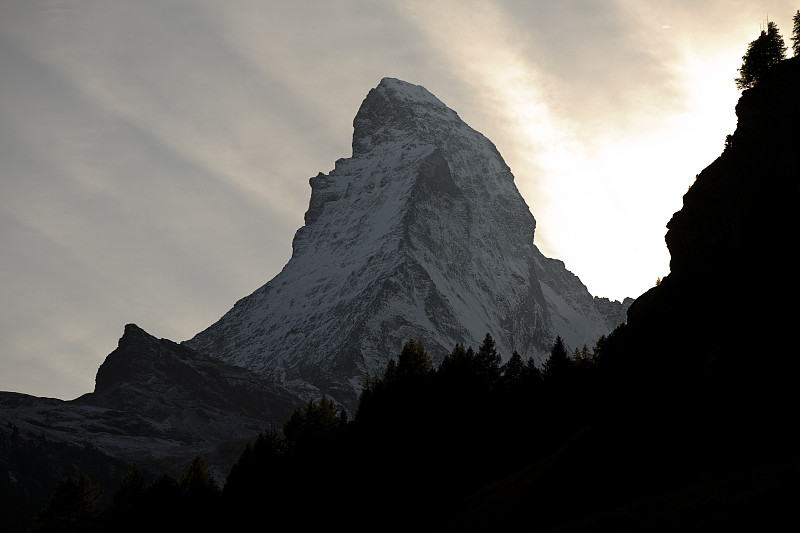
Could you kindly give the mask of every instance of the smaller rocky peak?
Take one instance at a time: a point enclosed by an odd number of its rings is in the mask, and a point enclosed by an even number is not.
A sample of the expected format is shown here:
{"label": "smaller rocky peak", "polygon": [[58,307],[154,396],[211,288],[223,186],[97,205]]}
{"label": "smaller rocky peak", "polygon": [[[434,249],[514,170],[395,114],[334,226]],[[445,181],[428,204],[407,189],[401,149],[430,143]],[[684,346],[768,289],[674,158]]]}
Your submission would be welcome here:
{"label": "smaller rocky peak", "polygon": [[118,345],[121,346],[128,344],[135,343],[139,344],[145,342],[155,341],[155,338],[137,325],[132,323],[125,325],[123,335],[119,340]]}
{"label": "smaller rocky peak", "polygon": [[157,350],[158,340],[139,327],[135,324],[127,324],[124,329],[124,333],[119,340],[117,349],[110,353],[97,370],[95,385],[95,393],[103,393],[114,389],[122,383],[129,381],[138,368],[143,364],[142,358],[145,353],[151,356]]}
{"label": "smaller rocky peak", "polygon": [[460,121],[457,114],[421,85],[416,85],[393,78],[383,78],[379,85],[368,93],[354,119],[353,156],[370,152],[377,145],[400,139],[413,139],[439,146],[443,141],[442,133],[447,129],[439,125]]}
{"label": "smaller rocky peak", "polygon": [[189,348],[167,339],[159,339],[151,335],[141,328],[134,324],[129,324],[124,327],[124,332],[118,343],[118,347],[108,355],[98,369],[95,380],[95,393],[108,393],[126,385],[151,378],[166,368],[189,364],[201,356]]}

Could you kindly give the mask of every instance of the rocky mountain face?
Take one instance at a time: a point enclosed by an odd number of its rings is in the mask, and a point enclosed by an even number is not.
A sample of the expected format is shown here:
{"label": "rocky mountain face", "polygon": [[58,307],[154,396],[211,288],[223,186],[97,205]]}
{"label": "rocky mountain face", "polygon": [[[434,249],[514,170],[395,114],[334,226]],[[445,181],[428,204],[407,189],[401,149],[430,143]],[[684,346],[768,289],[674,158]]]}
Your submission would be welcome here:
{"label": "rocky mountain face", "polygon": [[387,77],[366,96],[355,118],[351,158],[337,160],[333,171],[310,178],[311,196],[304,224],[294,236],[292,257],[279,275],[239,302],[216,323],[183,344],[198,351],[251,370],[305,399],[324,393],[351,409],[355,404],[364,374],[379,375],[389,359],[396,356],[408,338],[422,340],[436,364],[458,342],[476,347],[488,332],[506,359],[515,351],[542,362],[558,334],[572,347],[590,345],[624,320],[629,301],[615,302],[591,296],[585,286],[561,262],[544,257],[533,243],[535,220],[514,183],[514,177],[493,144],[424,88]]}
{"label": "rocky mountain face", "polygon": [[86,447],[128,463],[135,462],[153,472],[178,476],[195,455],[200,455],[205,459],[219,481],[224,481],[230,467],[238,458],[245,443],[268,428],[269,421],[286,419],[295,408],[294,399],[275,389],[247,370],[201,355],[186,347],[164,339],[156,339],[133,324],[126,326],[118,347],[106,359],[97,372],[95,391],[70,401],[34,397],[15,393],[0,393],[0,412],[6,428],[14,427],[20,433],[40,436],[51,441]]}

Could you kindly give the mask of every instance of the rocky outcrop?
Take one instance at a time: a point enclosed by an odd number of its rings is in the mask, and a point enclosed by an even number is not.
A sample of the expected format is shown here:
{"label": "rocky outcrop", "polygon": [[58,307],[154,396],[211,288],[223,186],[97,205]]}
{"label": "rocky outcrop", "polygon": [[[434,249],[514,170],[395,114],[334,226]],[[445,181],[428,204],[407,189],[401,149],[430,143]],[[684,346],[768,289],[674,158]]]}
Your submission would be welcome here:
{"label": "rocky outcrop", "polygon": [[[704,357],[716,356],[726,359],[721,350],[732,342],[731,351],[749,359],[757,353],[763,340],[752,334],[784,336],[793,326],[795,312],[784,310],[795,298],[799,289],[790,281],[795,259],[793,237],[799,229],[796,208],[800,199],[800,152],[797,148],[797,127],[800,117],[797,95],[800,90],[800,57],[782,62],[753,88],[744,91],[736,109],[739,124],[720,157],[700,173],[683,200],[683,206],[669,222],[666,240],[671,256],[671,272],[659,286],[642,295],[628,310],[631,324],[664,324],[663,329],[673,327],[693,331],[698,342],[711,343]],[[743,355],[743,339],[749,339],[751,355]]]}
{"label": "rocky outcrop", "polygon": [[[207,438],[248,437],[264,429],[264,420],[283,420],[293,409],[294,399],[270,390],[259,377],[246,370],[200,354],[186,347],[166,339],[156,339],[134,324],[128,324],[115,352],[110,354],[98,369],[94,393],[80,397],[74,402],[137,412],[141,416],[156,420],[169,420],[171,429],[193,432],[195,427],[202,426]],[[227,425],[233,415],[254,420],[253,425],[246,429]]]}
{"label": "rocky outcrop", "polygon": [[219,481],[223,482],[244,445],[273,424],[285,421],[296,406],[297,399],[271,388],[259,377],[246,370],[206,356],[168,340],[155,338],[133,324],[128,324],[117,348],[98,369],[95,391],[71,401],[64,401],[10,393],[0,394],[0,413],[5,423],[12,425],[24,434],[37,435],[49,440],[92,449],[126,463],[136,462],[150,471],[178,476],[196,454],[203,457]]}

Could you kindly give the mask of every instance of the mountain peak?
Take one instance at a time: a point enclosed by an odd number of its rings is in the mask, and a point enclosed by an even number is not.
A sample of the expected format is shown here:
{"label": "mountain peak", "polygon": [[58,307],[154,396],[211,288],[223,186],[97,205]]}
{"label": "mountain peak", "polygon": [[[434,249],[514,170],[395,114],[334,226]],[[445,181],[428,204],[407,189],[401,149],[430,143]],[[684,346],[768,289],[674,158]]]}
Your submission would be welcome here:
{"label": "mountain peak", "polygon": [[333,171],[310,178],[311,195],[304,225],[296,232],[291,260],[277,276],[238,303],[215,324],[186,342],[189,347],[255,371],[306,399],[324,394],[353,408],[364,374],[378,375],[411,336],[423,342],[436,364],[458,343],[476,344],[490,332],[504,358],[516,351],[541,362],[558,333],[572,347],[590,343],[611,329],[606,321],[618,319],[619,313],[595,302],[582,283],[559,262],[546,259],[533,244],[535,220],[515,184],[512,173],[491,141],[461,120],[458,115],[424,87],[387,77],[366,96],[354,120],[353,157],[337,160]]}
{"label": "mountain peak", "polygon": [[457,114],[421,85],[416,85],[394,78],[382,78],[378,86],[368,92],[354,120],[353,155],[363,154],[380,145],[385,145],[387,141],[422,142],[438,146],[446,139],[445,134],[455,126],[463,124]]}
{"label": "mountain peak", "polygon": [[396,78],[384,77],[375,89],[384,91],[391,97],[404,101],[447,108],[448,107],[423,86],[414,84]]}

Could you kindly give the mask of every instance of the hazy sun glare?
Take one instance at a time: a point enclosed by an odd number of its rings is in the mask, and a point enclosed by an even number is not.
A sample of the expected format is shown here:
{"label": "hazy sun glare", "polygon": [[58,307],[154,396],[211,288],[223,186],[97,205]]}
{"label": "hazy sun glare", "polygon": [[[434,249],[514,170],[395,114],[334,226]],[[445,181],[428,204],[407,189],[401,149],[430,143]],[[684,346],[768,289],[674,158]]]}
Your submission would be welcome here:
{"label": "hazy sun glare", "polygon": [[[618,25],[619,43],[632,60],[609,57],[601,66],[589,43],[567,53],[585,72],[557,72],[559,56],[544,56],[532,21],[515,20],[493,3],[475,2],[460,11],[454,2],[408,2],[400,11],[417,26],[477,103],[472,109],[456,109],[467,122],[493,140],[516,177],[516,182],[537,220],[536,243],[546,255],[560,259],[587,285],[592,294],[616,298],[636,297],[669,272],[669,254],[663,239],[669,219],[682,205],[682,196],[698,174],[722,152],[725,136],[736,129],[735,105],[739,95],[733,81],[748,41],[758,35],[747,28],[717,27],[699,32],[697,9],[671,9],[620,0],[616,7],[624,15]],[[727,11],[723,18],[731,27],[742,20],[735,11]]]}

